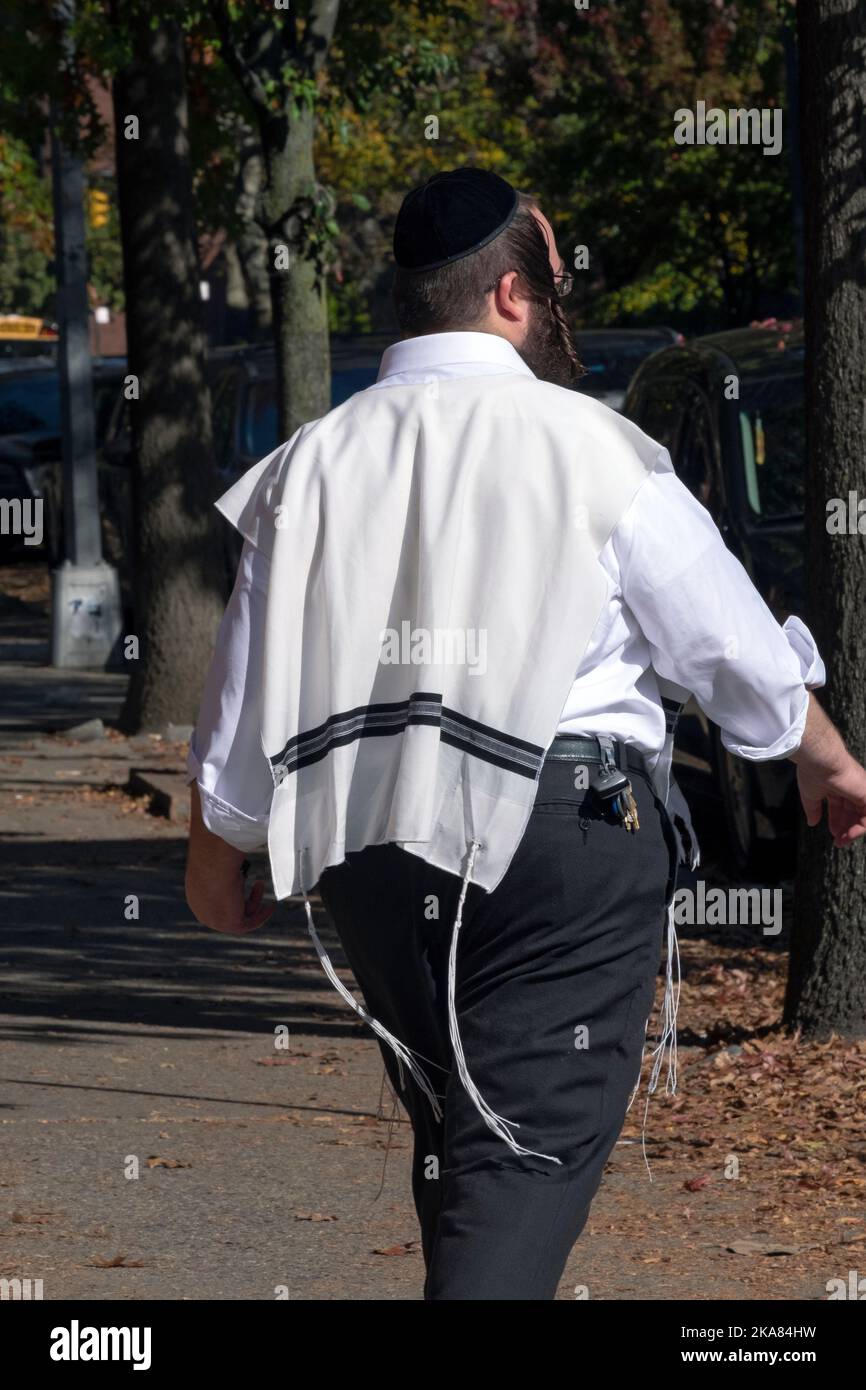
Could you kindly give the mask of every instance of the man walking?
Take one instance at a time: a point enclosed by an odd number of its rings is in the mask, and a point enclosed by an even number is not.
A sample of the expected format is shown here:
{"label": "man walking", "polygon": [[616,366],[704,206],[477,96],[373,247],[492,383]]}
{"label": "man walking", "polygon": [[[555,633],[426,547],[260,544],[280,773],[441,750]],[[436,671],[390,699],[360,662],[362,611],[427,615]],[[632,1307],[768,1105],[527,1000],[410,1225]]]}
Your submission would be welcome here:
{"label": "man walking", "polygon": [[[404,337],[385,352],[376,384],[298,432],[243,477],[216,505],[245,538],[237,580],[221,629],[189,758],[194,800],[186,895],[197,920],[218,931],[246,933],[268,918],[260,883],[244,896],[244,853],[267,843],[277,899],[303,893],[312,937],[331,981],[372,1027],[414,1129],[413,1191],[422,1233],[427,1299],[550,1299],[585,1219],[638,1078],[668,909],[668,986],[652,1085],[667,1043],[675,1060],[672,903],[678,858],[694,849],[687,813],[670,775],[672,723],[689,692],[720,728],[725,746],[745,759],[793,758],[810,825],[828,801],[830,830],[841,847],[866,832],[866,777],[808,691],[825,680],[810,633],[796,617],[779,627],[702,507],[676,479],[667,452],[632,424],[571,388],[581,370],[558,300],[571,284],[542,211],[498,176],[475,168],[436,175],[406,197],[395,227],[395,304]],[[339,981],[315,931],[308,895],[318,885],[363,996],[363,1005]]]}

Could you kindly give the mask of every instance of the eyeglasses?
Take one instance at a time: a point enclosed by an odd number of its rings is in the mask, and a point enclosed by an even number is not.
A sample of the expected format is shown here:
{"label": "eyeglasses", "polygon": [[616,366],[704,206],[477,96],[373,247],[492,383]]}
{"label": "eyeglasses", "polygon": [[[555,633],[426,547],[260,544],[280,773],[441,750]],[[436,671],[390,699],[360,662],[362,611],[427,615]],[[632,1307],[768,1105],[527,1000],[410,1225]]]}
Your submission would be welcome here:
{"label": "eyeglasses", "polygon": [[[571,294],[574,287],[574,276],[570,271],[563,270],[553,274],[557,298],[564,298]],[[503,275],[509,272],[503,272],[494,282],[484,288],[483,293],[487,293],[495,289]]]}

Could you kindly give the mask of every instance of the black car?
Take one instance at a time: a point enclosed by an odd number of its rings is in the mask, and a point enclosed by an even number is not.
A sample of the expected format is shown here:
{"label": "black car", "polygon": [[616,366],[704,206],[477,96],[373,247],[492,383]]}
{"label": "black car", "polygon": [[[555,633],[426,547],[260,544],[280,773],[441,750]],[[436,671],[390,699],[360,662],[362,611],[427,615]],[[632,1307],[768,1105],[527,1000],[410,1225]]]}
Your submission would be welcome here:
{"label": "black car", "polygon": [[672,328],[660,327],[641,329],[618,329],[576,330],[574,336],[579,358],[586,372],[575,387],[579,392],[593,396],[617,411],[622,410],[628,386],[637,369],[647,357],[668,346],[685,341],[682,335]]}
{"label": "black car", "polygon": [[[43,499],[45,504],[45,536],[50,562],[55,563],[62,555],[62,481],[60,465],[60,424],[59,379],[57,371],[23,367],[17,372],[0,375],[0,496]],[[222,491],[244,471],[273,450],[280,441],[277,423],[275,352],[269,345],[220,348],[210,354],[207,366],[213,409],[214,448],[219,476],[218,491]],[[125,592],[131,584],[131,558],[134,552],[130,459],[129,405],[121,390],[126,364],[123,358],[94,359],[97,458],[104,554],[119,569]],[[389,336],[332,337],[332,407],[375,381],[382,351],[394,340]],[[236,538],[226,535],[228,574],[232,580],[240,547]]]}
{"label": "black car", "polygon": [[[279,442],[275,351],[272,347],[264,345],[218,349],[211,354],[208,365],[211,391],[214,444],[218,469],[228,483],[275,449]],[[331,339],[331,408],[341,404],[353,394],[375,382],[382,353],[394,340],[390,334],[333,335]]]}
{"label": "black car", "polygon": [[[804,342],[801,322],[751,327],[708,336],[659,352],[643,364],[630,385],[623,413],[668,449],[679,477],[711,513],[732,550],[779,621],[804,609]],[[788,759],[755,764],[736,758],[723,747],[718,730],[698,711],[703,746],[686,750],[707,757],[721,792],[734,862],[739,873],[759,873],[788,859],[795,825],[796,792],[793,769]],[[787,853],[766,852],[772,842]]]}
{"label": "black car", "polygon": [[[60,379],[56,366],[20,365],[18,370],[0,373],[0,497],[42,500],[44,536],[50,561],[55,563],[61,555],[62,514]],[[104,468],[103,449],[120,398],[125,362],[124,358],[96,358],[93,364],[95,432],[102,511],[110,516],[114,509],[113,488]]]}
{"label": "black car", "polygon": [[[250,467],[273,451],[281,442],[278,421],[276,358],[273,347],[263,345],[217,349],[210,356],[208,366],[211,394],[215,457],[222,484],[225,488]],[[357,391],[364,389],[375,382],[382,353],[394,340],[393,335],[371,334],[367,335],[333,335],[331,339],[331,408],[341,404]],[[237,534],[226,526],[224,536],[227,575],[234,576],[242,544]]]}

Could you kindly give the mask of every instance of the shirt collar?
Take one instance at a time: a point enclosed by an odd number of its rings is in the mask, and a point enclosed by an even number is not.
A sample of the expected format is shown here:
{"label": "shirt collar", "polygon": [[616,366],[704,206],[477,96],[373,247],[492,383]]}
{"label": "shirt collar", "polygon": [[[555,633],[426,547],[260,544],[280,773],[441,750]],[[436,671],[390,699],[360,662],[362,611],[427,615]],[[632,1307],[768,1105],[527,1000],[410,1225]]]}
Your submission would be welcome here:
{"label": "shirt collar", "polygon": [[502,372],[515,372],[534,377],[533,372],[508,340],[496,334],[474,331],[463,331],[422,335],[399,341],[386,349],[381,360],[377,381],[398,374],[422,372],[444,367],[466,369],[460,375],[472,376],[472,367],[480,365],[489,373],[491,366],[498,366]]}

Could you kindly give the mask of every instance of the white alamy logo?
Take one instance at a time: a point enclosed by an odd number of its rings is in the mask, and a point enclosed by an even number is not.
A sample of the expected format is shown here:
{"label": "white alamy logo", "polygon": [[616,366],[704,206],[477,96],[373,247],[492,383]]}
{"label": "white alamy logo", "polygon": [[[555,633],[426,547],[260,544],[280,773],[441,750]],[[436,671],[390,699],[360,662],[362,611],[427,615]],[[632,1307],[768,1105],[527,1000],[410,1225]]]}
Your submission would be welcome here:
{"label": "white alamy logo", "polygon": [[826,504],[826,529],[829,534],[837,534],[862,535],[866,534],[866,496],[861,497],[856,490],[849,490],[847,500],[840,498],[830,498]]}
{"label": "white alamy logo", "polygon": [[683,887],[675,892],[673,906],[674,925],[761,925],[764,935],[779,935],[783,924],[783,895],[781,889],[737,888],[726,889],[715,887],[707,888],[706,880],[698,879],[694,889]]}
{"label": "white alamy logo", "polygon": [[43,539],[43,499],[17,498],[0,498],[0,534],[23,536],[25,545],[41,546]]}
{"label": "white alamy logo", "polygon": [[19,1301],[42,1300],[44,1296],[43,1291],[43,1279],[18,1278],[5,1278],[0,1278],[0,1301]]}
{"label": "white alamy logo", "polygon": [[844,1300],[861,1301],[866,1300],[866,1277],[860,1277],[857,1270],[849,1270],[847,1280],[838,1277],[828,1280],[825,1286],[828,1292],[829,1297],[828,1301]]}
{"label": "white alamy logo", "polygon": [[679,145],[705,145],[744,144],[763,145],[763,155],[777,155],[782,149],[782,109],[777,107],[756,109],[733,108],[726,110],[712,107],[708,109],[705,101],[699,100],[694,111],[689,108],[680,108],[674,114],[674,141]]}
{"label": "white alamy logo", "polygon": [[81,1326],[78,1320],[73,1319],[69,1327],[56,1326],[51,1333],[50,1358],[56,1361],[132,1361],[134,1370],[145,1370],[151,1367],[151,1339],[152,1329],[148,1327],[109,1327]]}
{"label": "white alamy logo", "polygon": [[380,633],[380,660],[381,664],[434,666],[453,665],[466,665],[470,675],[483,675],[487,668],[487,630],[470,628],[413,628],[411,622],[403,620],[399,629],[387,628]]}

